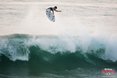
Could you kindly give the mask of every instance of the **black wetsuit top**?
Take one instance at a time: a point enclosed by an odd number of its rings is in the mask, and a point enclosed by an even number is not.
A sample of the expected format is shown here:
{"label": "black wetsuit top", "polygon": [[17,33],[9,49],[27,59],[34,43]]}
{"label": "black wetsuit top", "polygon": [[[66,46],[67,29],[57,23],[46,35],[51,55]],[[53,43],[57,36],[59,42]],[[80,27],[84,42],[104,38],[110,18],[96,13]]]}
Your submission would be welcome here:
{"label": "black wetsuit top", "polygon": [[52,11],[53,11],[55,10],[51,7],[47,8],[50,9]]}

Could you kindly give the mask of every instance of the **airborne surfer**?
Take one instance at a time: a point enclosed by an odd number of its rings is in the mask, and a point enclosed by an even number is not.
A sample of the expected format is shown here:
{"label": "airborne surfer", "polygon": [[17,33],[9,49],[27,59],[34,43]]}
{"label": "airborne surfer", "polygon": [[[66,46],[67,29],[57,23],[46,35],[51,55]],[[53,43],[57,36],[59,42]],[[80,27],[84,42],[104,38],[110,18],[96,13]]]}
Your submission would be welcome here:
{"label": "airborne surfer", "polygon": [[55,22],[55,18],[54,11],[57,12],[61,12],[61,10],[57,10],[57,6],[53,6],[55,7],[50,7],[46,9],[46,14],[49,20]]}
{"label": "airborne surfer", "polygon": [[50,9],[53,13],[54,15],[54,11],[57,12],[61,12],[61,10],[57,10],[57,6],[53,6],[55,7],[51,7],[47,8]]}

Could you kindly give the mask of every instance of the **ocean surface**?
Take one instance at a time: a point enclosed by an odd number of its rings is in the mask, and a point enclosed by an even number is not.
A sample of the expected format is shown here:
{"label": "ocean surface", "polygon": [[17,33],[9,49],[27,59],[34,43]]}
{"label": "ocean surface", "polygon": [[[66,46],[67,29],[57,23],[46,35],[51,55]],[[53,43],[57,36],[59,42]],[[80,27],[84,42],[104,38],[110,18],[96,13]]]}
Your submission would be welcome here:
{"label": "ocean surface", "polygon": [[[42,1],[40,0],[0,0],[0,78],[117,78],[117,0],[63,0],[65,1],[59,0],[60,1],[54,0]],[[51,22],[47,17],[45,13],[46,8],[57,5],[59,9],[63,11],[59,13],[55,13],[55,22]],[[112,70],[114,71],[108,71],[108,69]]]}

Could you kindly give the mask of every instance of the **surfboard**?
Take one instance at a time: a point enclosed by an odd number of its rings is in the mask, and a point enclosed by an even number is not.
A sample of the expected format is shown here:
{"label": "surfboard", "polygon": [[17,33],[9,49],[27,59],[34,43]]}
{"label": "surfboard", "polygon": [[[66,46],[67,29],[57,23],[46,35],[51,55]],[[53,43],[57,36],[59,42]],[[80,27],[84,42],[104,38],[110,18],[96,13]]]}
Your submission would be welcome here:
{"label": "surfboard", "polygon": [[55,22],[55,16],[53,12],[49,9],[46,9],[46,14],[48,18],[50,21]]}

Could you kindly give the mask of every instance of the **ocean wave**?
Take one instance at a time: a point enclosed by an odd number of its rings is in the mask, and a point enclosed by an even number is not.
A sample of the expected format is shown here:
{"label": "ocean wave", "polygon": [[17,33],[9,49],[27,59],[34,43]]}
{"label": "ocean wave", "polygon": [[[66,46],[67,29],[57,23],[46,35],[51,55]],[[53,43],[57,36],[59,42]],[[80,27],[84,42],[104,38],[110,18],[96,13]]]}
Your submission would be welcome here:
{"label": "ocean wave", "polygon": [[[111,50],[112,47],[112,51],[114,51],[113,48],[117,48],[112,45],[111,43],[111,47],[107,47],[108,45],[110,46],[109,42],[105,44],[106,40],[104,43],[103,39],[101,43],[101,40],[97,40],[94,38],[93,38],[89,40],[83,40],[78,37],[66,37],[48,36],[32,36],[17,34],[14,35],[12,35],[1,37],[0,40],[0,62],[2,62],[6,61],[5,58],[8,61],[12,61],[17,62],[18,60],[21,61],[26,61],[29,63],[35,63],[39,64],[42,63],[56,66],[57,65],[63,66],[67,65],[69,67],[73,66],[73,67],[77,66],[81,66],[85,65],[86,66],[87,64],[97,66],[101,66],[99,65],[105,66],[112,65],[116,65],[116,61],[117,59],[115,57],[116,55],[112,54],[115,52],[109,52],[111,53],[107,52]],[[112,56],[112,60],[111,58]]]}

